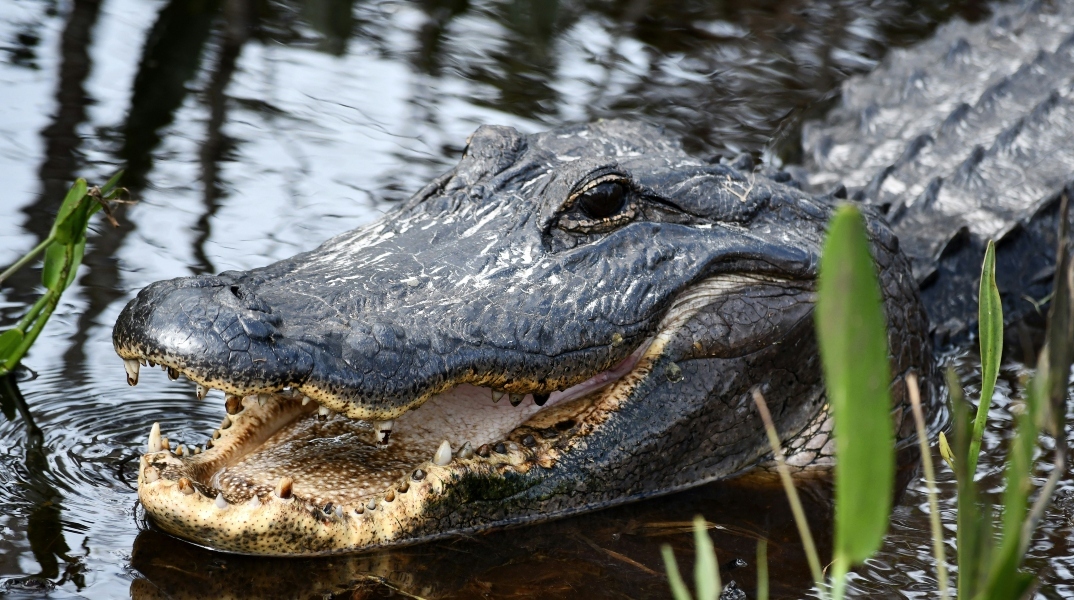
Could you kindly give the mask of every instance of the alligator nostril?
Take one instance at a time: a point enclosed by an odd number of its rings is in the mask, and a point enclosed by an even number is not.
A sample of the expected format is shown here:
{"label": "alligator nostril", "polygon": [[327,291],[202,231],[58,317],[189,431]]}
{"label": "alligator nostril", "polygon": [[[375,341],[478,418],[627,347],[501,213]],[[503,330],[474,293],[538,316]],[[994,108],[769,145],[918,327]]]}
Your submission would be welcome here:
{"label": "alligator nostril", "polygon": [[233,295],[234,296],[239,299],[242,299],[243,297],[240,291],[239,286],[235,285],[231,285],[233,286],[230,286],[230,290]]}

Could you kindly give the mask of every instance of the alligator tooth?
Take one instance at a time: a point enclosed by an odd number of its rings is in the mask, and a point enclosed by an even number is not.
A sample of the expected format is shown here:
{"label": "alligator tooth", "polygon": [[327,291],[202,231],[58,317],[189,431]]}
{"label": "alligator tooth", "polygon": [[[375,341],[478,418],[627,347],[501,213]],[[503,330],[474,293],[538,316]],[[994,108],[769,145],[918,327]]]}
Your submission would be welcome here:
{"label": "alligator tooth", "polygon": [[126,373],[126,378],[128,385],[133,386],[137,385],[139,376],[139,371],[140,365],[138,361],[134,359],[124,359],[124,365]]}
{"label": "alligator tooth", "polygon": [[260,507],[261,503],[259,497],[254,493],[248,501],[248,505],[252,507]]}
{"label": "alligator tooth", "polygon": [[170,381],[174,381],[178,379],[179,375],[178,370],[172,367],[167,367],[167,375]]}
{"label": "alligator tooth", "polygon": [[376,499],[371,497],[366,506],[368,508],[367,509],[371,511],[376,509]]}
{"label": "alligator tooth", "polygon": [[181,444],[177,446],[175,453],[176,456],[181,457],[185,455],[186,451],[186,450],[185,446],[181,445]]}
{"label": "alligator tooth", "polygon": [[458,457],[462,459],[471,459],[474,455],[474,451],[472,446],[470,442],[466,440],[458,452]]}
{"label": "alligator tooth", "polygon": [[240,413],[243,409],[242,398],[235,395],[227,395],[225,406],[227,414],[232,415]]}
{"label": "alligator tooth", "polygon": [[183,477],[178,480],[177,485],[179,491],[185,495],[190,495],[194,494],[195,490],[190,479]]}
{"label": "alligator tooth", "polygon": [[433,458],[433,462],[435,465],[442,466],[447,465],[452,460],[452,451],[450,443],[444,439],[435,453]]}
{"label": "alligator tooth", "polygon": [[331,410],[324,406],[319,406],[318,413],[319,417],[327,418],[332,412]]}
{"label": "alligator tooth", "polygon": [[387,493],[386,493],[384,497],[384,501],[388,503],[393,502],[395,498],[395,493],[393,489],[389,489]]}
{"label": "alligator tooth", "polygon": [[342,506],[336,506],[334,510],[335,515],[337,519],[342,519],[343,517],[343,511]]}
{"label": "alligator tooth", "polygon": [[196,396],[198,400],[203,400],[206,396],[210,388],[205,387],[200,384],[196,384]]}
{"label": "alligator tooth", "polygon": [[399,493],[401,494],[405,494],[409,489],[409,481],[404,481],[399,487]]}
{"label": "alligator tooth", "polygon": [[311,400],[312,399],[308,396],[303,396],[302,399],[302,406],[306,406]]}
{"label": "alligator tooth", "polygon": [[420,481],[425,478],[426,474],[422,469],[416,469],[412,474],[412,479],[416,481]]}
{"label": "alligator tooth", "polygon": [[505,394],[505,392],[501,390],[491,389],[491,398],[494,403],[498,403],[502,399]]}
{"label": "alligator tooth", "polygon": [[160,441],[162,449],[171,452],[170,441],[167,437],[161,437]]}
{"label": "alligator tooth", "polygon": [[219,509],[226,509],[229,505],[225,498],[223,496],[222,492],[218,492],[214,502],[216,507]]}
{"label": "alligator tooth", "polygon": [[157,366],[156,363],[150,360],[147,360],[147,366],[151,368],[155,368]]}
{"label": "alligator tooth", "polygon": [[143,477],[146,483],[153,483],[159,479],[159,471],[156,467],[152,466],[148,466],[144,471]]}
{"label": "alligator tooth", "polygon": [[284,477],[279,480],[275,489],[275,495],[282,499],[288,499],[292,497],[293,480],[289,477]]}
{"label": "alligator tooth", "polygon": [[231,419],[227,416],[226,415],[223,419],[219,428],[220,430],[224,430],[229,428],[232,424],[232,423]]}
{"label": "alligator tooth", "polygon": [[221,432],[218,430],[214,430],[212,437],[213,440],[217,440],[221,436]]}
{"label": "alligator tooth", "polygon": [[138,360],[141,366],[147,366],[147,362],[146,359],[142,358]]}
{"label": "alligator tooth", "polygon": [[388,443],[394,424],[394,420],[389,420],[385,421],[374,421],[374,442],[380,445],[385,445]]}
{"label": "alligator tooth", "polygon": [[519,394],[511,393],[509,397],[509,402],[510,400],[511,405],[516,407],[521,404],[525,396],[524,394]]}
{"label": "alligator tooth", "polygon": [[192,452],[195,456],[196,455],[200,454],[202,451],[200,447],[196,446],[194,446]]}
{"label": "alligator tooth", "polygon": [[551,394],[538,393],[534,392],[532,395],[534,404],[538,406],[543,406],[548,400]]}
{"label": "alligator tooth", "polygon": [[257,399],[259,406],[264,406],[271,395],[266,393],[257,393]]}
{"label": "alligator tooth", "polygon": [[161,435],[159,423],[154,422],[152,426],[147,448],[149,453],[159,452],[162,448],[161,439]]}
{"label": "alligator tooth", "polygon": [[536,446],[536,440],[533,435],[527,434],[521,440],[523,445],[527,447],[532,448]]}
{"label": "alligator tooth", "polygon": [[489,444],[483,444],[477,449],[476,454],[482,458],[486,458],[490,455],[491,449]]}

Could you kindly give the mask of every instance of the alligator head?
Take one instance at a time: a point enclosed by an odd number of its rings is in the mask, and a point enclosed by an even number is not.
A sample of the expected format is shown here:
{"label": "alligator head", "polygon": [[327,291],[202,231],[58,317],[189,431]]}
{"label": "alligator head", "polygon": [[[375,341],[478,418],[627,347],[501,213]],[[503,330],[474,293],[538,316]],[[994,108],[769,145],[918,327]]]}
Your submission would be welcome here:
{"label": "alligator head", "polygon": [[[815,270],[832,199],[811,196],[759,174],[692,158],[658,129],[616,120],[528,136],[503,127],[482,127],[472,136],[460,164],[380,220],[290,259],[257,270],[169,280],[148,286],[125,308],[114,329],[114,344],[135,384],[142,361],[229,395],[223,422],[203,448],[173,448],[154,430],[139,472],[139,497],[150,517],[165,530],[211,547],[234,552],[295,555],[341,552],[404,543],[571,513],[727,477],[756,463],[767,447],[748,392],[756,385],[765,391],[783,438],[810,438],[797,458],[801,464],[817,459],[824,398],[811,318]],[[894,372],[931,369],[924,314],[895,239],[879,220],[869,221],[888,308]]]}

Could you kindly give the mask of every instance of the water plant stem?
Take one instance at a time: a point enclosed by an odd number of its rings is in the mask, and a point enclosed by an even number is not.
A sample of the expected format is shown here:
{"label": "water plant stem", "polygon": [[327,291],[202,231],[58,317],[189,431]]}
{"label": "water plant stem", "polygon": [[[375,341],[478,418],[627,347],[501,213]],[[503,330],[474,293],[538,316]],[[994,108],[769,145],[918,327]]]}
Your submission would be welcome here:
{"label": "water plant stem", "polygon": [[816,547],[798,494],[785,461],[777,431],[763,396],[759,389],[754,388],[752,392],[754,401],[764,423],[770,446],[777,464],[777,469],[792,511],[803,545],[812,576],[816,585],[819,590],[824,591],[824,577]]}
{"label": "water plant stem", "polygon": [[926,481],[930,515],[931,534],[933,545],[933,550],[937,568],[937,581],[941,598],[949,598],[948,580],[943,533],[937,497],[936,479],[920,398],[920,392],[916,374],[910,373],[906,378],[906,383],[910,398],[912,410],[915,421],[923,469]]}

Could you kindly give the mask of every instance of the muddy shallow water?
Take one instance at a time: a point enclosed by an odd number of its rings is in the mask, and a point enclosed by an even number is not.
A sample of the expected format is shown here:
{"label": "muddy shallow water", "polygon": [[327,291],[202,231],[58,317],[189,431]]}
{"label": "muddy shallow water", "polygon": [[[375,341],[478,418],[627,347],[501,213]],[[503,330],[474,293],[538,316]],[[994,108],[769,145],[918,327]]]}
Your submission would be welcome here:
{"label": "muddy shallow water", "polygon": [[[201,441],[220,420],[222,398],[217,391],[199,403],[190,384],[148,371],[137,388],[129,388],[111,345],[111,326],[125,302],[141,287],[160,278],[254,267],[313,247],[331,235],[370,221],[456,161],[467,136],[481,123],[510,124],[526,132],[608,116],[643,117],[681,133],[692,150],[703,153],[751,151],[794,160],[797,122],[822,110],[845,76],[868,70],[890,45],[911,43],[954,15],[977,20],[985,13],[977,4],[850,1],[816,6],[806,2],[468,2],[464,0],[368,3],[343,0],[12,0],[0,4],[0,262],[7,265],[44,238],[69,182],[80,175],[99,183],[124,164],[138,204],[122,212],[120,229],[96,223],[83,268],[25,363],[32,371],[4,398],[0,434],[0,592],[19,597],[376,597],[400,592],[425,597],[668,597],[658,547],[667,542],[687,561],[693,544],[686,524],[696,513],[708,516],[725,576],[753,597],[756,540],[768,538],[774,597],[806,595],[809,575],[782,492],[765,482],[739,480],[537,526],[359,556],[318,560],[267,560],[216,554],[164,535],[145,522],[136,500],[134,471],[151,423],[158,420],[173,440]],[[910,468],[884,550],[854,577],[853,589],[878,596],[931,596],[935,589],[923,485]],[[1074,595],[1070,508],[1052,510],[1032,548],[1031,567],[1042,575],[1044,598]],[[1019,366],[1011,364],[997,392],[982,468],[990,493],[1000,492],[1003,449]],[[28,268],[0,289],[0,329],[14,322],[36,298],[39,271]],[[823,539],[830,517],[826,486],[805,485],[812,523]],[[942,468],[944,521],[954,523],[952,474]],[[956,360],[972,396],[977,377],[972,358]],[[1059,493],[1074,497],[1070,476]]]}

